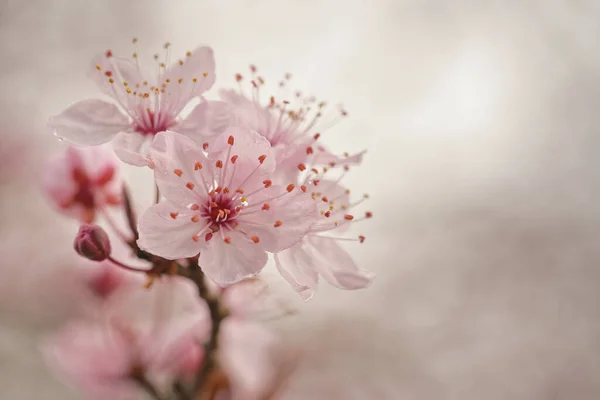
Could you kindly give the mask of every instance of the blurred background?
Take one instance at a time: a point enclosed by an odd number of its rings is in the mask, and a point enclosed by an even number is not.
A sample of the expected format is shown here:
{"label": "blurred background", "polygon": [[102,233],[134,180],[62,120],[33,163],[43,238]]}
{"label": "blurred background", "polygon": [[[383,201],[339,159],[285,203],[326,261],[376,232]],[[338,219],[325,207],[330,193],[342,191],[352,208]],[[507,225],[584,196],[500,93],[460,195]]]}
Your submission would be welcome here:
{"label": "blurred background", "polygon": [[[76,399],[80,396],[54,379],[40,358],[37,342],[77,310],[82,288],[68,282],[87,272],[70,248],[77,224],[57,215],[46,203],[38,187],[44,159],[63,146],[45,126],[47,118],[76,100],[101,94],[85,76],[91,56],[110,47],[116,55],[132,53],[131,37],[138,36],[142,52],[153,55],[167,39],[177,55],[202,43],[214,46],[219,88],[234,85],[233,75],[254,63],[268,82],[278,81],[286,71],[293,73],[292,87],[333,102],[343,101],[350,117],[326,133],[323,140],[341,151],[369,150],[362,167],[354,169],[346,181],[355,193],[368,192],[374,218],[359,227],[367,242],[348,248],[361,266],[378,274],[370,290],[345,293],[322,284],[315,298],[305,305],[278,282],[300,314],[275,322],[287,343],[304,346],[307,352],[285,399],[340,399],[583,400],[600,398],[600,266],[600,159],[600,6],[597,1],[571,0],[458,1],[358,0],[130,1],[2,0],[0,11],[0,253],[0,399]],[[150,203],[153,191],[148,171],[125,169],[141,208]]]}

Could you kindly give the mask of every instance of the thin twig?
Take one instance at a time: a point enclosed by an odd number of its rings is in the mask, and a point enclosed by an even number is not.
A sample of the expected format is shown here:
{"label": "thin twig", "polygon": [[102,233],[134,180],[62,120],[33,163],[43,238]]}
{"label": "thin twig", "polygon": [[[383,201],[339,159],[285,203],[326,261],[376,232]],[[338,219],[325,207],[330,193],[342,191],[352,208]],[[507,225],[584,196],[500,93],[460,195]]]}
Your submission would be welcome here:
{"label": "thin twig", "polygon": [[185,387],[182,383],[181,381],[176,381],[173,385],[173,390],[180,400],[192,400],[192,398]]}
{"label": "thin twig", "polygon": [[107,259],[116,265],[120,267],[129,271],[145,273],[149,272],[148,271],[143,269],[139,269],[134,267],[129,266],[115,259],[111,256],[110,255]]}
{"label": "thin twig", "polygon": [[127,236],[118,226],[112,216],[111,216],[109,212],[102,208],[101,213],[106,221],[111,228],[124,243],[129,243],[131,242],[131,238],[127,237]]}
{"label": "thin twig", "polygon": [[138,375],[133,376],[133,378],[138,385],[146,391],[153,399],[158,400],[166,400],[158,391],[150,381],[142,374]]}

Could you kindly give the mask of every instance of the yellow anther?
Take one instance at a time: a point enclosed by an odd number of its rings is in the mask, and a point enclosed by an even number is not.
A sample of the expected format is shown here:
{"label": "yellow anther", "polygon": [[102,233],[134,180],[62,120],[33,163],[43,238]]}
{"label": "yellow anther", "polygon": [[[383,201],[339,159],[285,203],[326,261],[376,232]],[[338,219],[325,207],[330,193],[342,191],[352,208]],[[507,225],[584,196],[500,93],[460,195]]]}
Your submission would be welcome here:
{"label": "yellow anther", "polygon": [[187,57],[189,57],[193,54],[189,51],[187,51],[186,54]]}
{"label": "yellow anther", "polygon": [[183,60],[179,60],[179,65],[183,65],[184,61],[183,63]]}
{"label": "yellow anther", "polygon": [[172,81],[170,79],[166,79],[166,83],[170,83]]}
{"label": "yellow anther", "polygon": [[138,57],[137,51],[136,53],[135,51],[132,55],[132,56],[134,59]]}
{"label": "yellow anther", "polygon": [[132,39],[132,43],[135,44],[139,41],[138,40],[137,37],[133,37]]}
{"label": "yellow anther", "polygon": [[171,46],[171,43],[170,42],[166,42],[164,45],[164,48],[167,49]]}
{"label": "yellow anther", "polygon": [[166,67],[164,63],[161,63],[159,64],[161,68],[165,68]]}
{"label": "yellow anther", "polygon": [[145,80],[143,83],[144,86],[147,86],[148,84],[147,80],[146,82]]}
{"label": "yellow anther", "polygon": [[128,86],[128,82],[124,81],[123,84],[126,88]]}
{"label": "yellow anther", "polygon": [[109,78],[109,83],[112,83],[110,84],[114,83],[114,79],[113,78]]}
{"label": "yellow anther", "polygon": [[208,75],[208,72],[204,72],[203,75],[205,77],[209,76]]}
{"label": "yellow anther", "polygon": [[182,78],[179,78],[178,81],[179,84],[181,84],[183,80]]}
{"label": "yellow anther", "polygon": [[100,71],[102,69],[100,65],[96,65],[96,69]]}
{"label": "yellow anther", "polygon": [[193,83],[197,83],[197,78],[194,78],[192,79]]}
{"label": "yellow anther", "polygon": [[246,202],[247,200],[247,198],[245,197],[241,197],[240,200],[242,202]]}
{"label": "yellow anther", "polygon": [[129,94],[131,94],[131,92],[132,92],[130,88],[126,88],[126,92]]}
{"label": "yellow anther", "polygon": [[159,59],[159,55],[157,54],[155,54],[154,57],[155,60],[158,60]]}

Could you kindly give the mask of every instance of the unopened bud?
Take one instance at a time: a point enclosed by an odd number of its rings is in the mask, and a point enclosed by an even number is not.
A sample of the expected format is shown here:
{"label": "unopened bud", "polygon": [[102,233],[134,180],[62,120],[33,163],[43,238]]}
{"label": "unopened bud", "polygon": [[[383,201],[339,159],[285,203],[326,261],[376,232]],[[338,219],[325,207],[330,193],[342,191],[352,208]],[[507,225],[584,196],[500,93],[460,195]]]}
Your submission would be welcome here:
{"label": "unopened bud", "polygon": [[102,261],[108,258],[111,252],[111,247],[109,238],[105,231],[101,227],[94,225],[81,225],[74,242],[74,248],[77,253],[82,256],[93,261]]}

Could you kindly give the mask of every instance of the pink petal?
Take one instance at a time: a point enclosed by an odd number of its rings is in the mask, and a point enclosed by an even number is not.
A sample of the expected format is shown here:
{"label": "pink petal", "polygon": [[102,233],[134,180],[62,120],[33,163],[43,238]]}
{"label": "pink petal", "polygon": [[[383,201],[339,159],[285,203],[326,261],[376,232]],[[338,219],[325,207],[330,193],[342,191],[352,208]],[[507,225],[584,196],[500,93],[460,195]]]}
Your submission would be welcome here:
{"label": "pink petal", "polygon": [[120,132],[112,142],[115,154],[125,163],[136,166],[144,166],[148,164],[147,155],[147,144],[152,139],[136,132]]}
{"label": "pink petal", "polygon": [[75,144],[82,145],[96,145],[108,142],[119,132],[126,130],[129,126],[129,119],[114,105],[101,100],[90,99],[78,102],[70,106],[60,114],[50,118],[48,125],[53,129],[55,134],[59,137]]}
{"label": "pink petal", "polygon": [[[191,55],[183,60],[183,64],[176,62],[167,71],[163,78],[164,81],[170,80],[171,99],[178,99],[175,103],[169,105],[171,108],[173,115],[177,115],[191,99],[200,95],[212,87],[215,81],[215,62],[212,48],[204,46],[193,50]],[[181,83],[178,82],[181,78]]]}
{"label": "pink petal", "polygon": [[176,126],[175,130],[191,138],[200,146],[212,138],[221,134],[231,125],[234,118],[230,107],[227,103],[220,101],[206,101],[197,105],[188,116]]}
{"label": "pink petal", "polygon": [[198,263],[207,276],[220,286],[226,286],[258,274],[266,264],[268,258],[266,253],[262,247],[258,244],[254,243],[251,239],[236,231],[232,231],[222,234],[231,237],[231,241],[228,245],[217,233],[209,242],[209,245],[201,251]]}
{"label": "pink petal", "polygon": [[317,286],[318,282],[318,276],[312,255],[304,247],[304,241],[290,248],[276,254],[274,256],[275,263],[278,270],[282,276],[302,298],[306,301],[310,300],[314,294],[314,290]]}
{"label": "pink petal", "polygon": [[[172,131],[158,133],[151,146],[149,155],[155,174],[156,181],[162,195],[172,202],[184,208],[192,203],[200,201],[199,195],[206,195],[206,188],[211,182],[213,164],[207,159],[202,150],[190,138]],[[188,182],[193,184],[193,191],[187,186]],[[202,169],[197,169],[200,165]]]}
{"label": "pink petal", "polygon": [[180,207],[166,200],[149,208],[141,217],[138,224],[139,234],[138,244],[140,248],[158,256],[170,259],[176,259],[196,256],[206,244],[203,234],[194,241],[194,236],[202,232],[208,223],[202,219],[195,223],[190,219],[195,213],[185,208]]}
{"label": "pink petal", "polygon": [[[209,159],[215,162],[218,160],[225,162],[233,156],[238,156],[235,167],[229,166],[227,170],[227,177],[226,181],[231,182],[230,186],[233,189],[243,188],[248,193],[262,186],[262,182],[273,173],[275,166],[275,161],[272,155],[269,141],[257,133],[246,128],[238,127],[230,127],[221,135],[214,139],[213,143],[208,147],[209,155]],[[230,136],[234,138],[234,146],[228,145]],[[258,159],[265,156],[261,164]]]}
{"label": "pink petal", "polygon": [[[135,87],[135,84],[141,84],[145,79],[141,74],[134,60],[123,58],[116,56],[106,57],[106,53],[100,53],[93,58],[89,66],[88,75],[98,86],[105,94],[119,100],[125,104],[131,99],[135,100],[135,96],[128,96],[125,91],[123,83],[126,82],[131,86]],[[114,82],[113,84],[108,80],[112,78]]]}
{"label": "pink petal", "polygon": [[263,107],[257,102],[253,101],[238,93],[232,90],[220,90],[219,94],[222,100],[226,101],[231,106],[240,125],[244,127],[260,133],[261,135],[265,135],[275,129],[277,122],[270,110]]}
{"label": "pink petal", "polygon": [[[247,214],[241,214],[239,218],[241,230],[246,232],[250,235],[255,235],[259,237],[264,248],[270,252],[277,252],[293,246],[300,241],[316,221],[317,209],[316,202],[307,194],[296,188],[290,193],[286,193],[286,187],[272,186],[248,197],[248,204],[261,204],[265,203],[269,205],[269,209]],[[281,193],[286,194],[273,200],[270,199]]]}
{"label": "pink petal", "polygon": [[342,289],[352,290],[365,288],[369,286],[375,277],[373,273],[359,269],[346,251],[341,248],[335,239],[317,236],[309,236],[307,239],[312,247],[306,251],[310,252],[314,258],[313,263],[319,274],[332,285]]}
{"label": "pink petal", "polygon": [[262,395],[268,391],[272,384],[276,374],[274,363],[274,353],[276,349],[276,339],[271,333],[259,325],[236,318],[228,318],[223,323],[221,330],[221,347],[220,360],[232,383],[234,398],[241,398],[249,400],[260,399]]}

